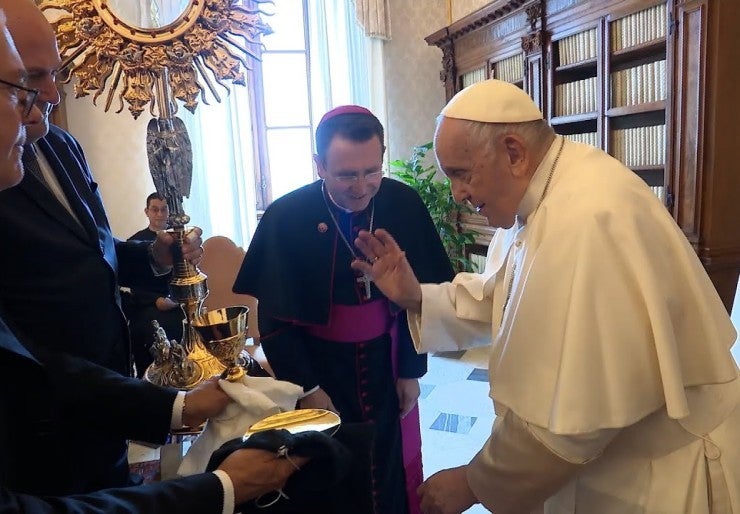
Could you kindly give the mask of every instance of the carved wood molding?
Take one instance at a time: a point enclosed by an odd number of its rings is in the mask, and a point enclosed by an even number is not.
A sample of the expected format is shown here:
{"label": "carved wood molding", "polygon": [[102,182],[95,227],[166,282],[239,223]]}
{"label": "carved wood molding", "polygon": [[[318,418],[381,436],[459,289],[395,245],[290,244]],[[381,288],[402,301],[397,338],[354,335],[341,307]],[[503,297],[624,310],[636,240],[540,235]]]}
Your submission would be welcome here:
{"label": "carved wood molding", "polygon": [[[457,39],[481,27],[489,24],[515,11],[531,1],[532,0],[499,0],[463,18],[449,26],[445,32],[445,36],[453,40]],[[425,39],[428,44],[438,46],[444,42],[434,37],[441,33],[439,32]]]}
{"label": "carved wood molding", "polygon": [[447,99],[451,98],[455,91],[455,83],[456,71],[454,49],[454,45],[452,39],[445,39],[439,46],[443,52],[442,63],[443,68],[440,72],[440,79],[444,85]]}
{"label": "carved wood molding", "polygon": [[454,40],[457,55],[462,55],[475,50],[473,49],[494,45],[503,40],[508,36],[515,33],[524,33],[527,29],[527,24],[526,13],[523,11],[517,11],[504,19],[469,33],[464,36]]}
{"label": "carved wood molding", "polygon": [[539,30],[522,38],[522,48],[526,54],[530,54],[540,52],[542,51],[544,44],[544,30]]}
{"label": "carved wood molding", "polygon": [[539,2],[526,7],[525,10],[527,16],[527,20],[530,26],[530,30],[534,32],[538,27],[538,22],[540,22],[540,28],[543,24],[543,18],[545,10],[544,7],[544,0],[540,0]]}

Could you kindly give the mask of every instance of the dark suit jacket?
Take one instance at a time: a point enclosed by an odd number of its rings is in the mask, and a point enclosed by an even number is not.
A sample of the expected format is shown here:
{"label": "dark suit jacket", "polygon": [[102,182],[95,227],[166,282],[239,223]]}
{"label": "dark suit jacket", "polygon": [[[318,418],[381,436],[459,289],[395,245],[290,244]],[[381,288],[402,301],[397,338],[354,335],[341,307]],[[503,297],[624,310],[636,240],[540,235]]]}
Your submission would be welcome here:
{"label": "dark suit jacket", "polygon": [[146,250],[148,243],[122,242],[113,238],[99,193],[78,143],[68,134],[53,125],[48,135],[39,141],[38,145],[54,171],[80,223],[76,221],[47,188],[33,174],[28,173],[17,187],[0,192],[0,224],[3,228],[6,242],[0,254],[0,300],[4,305],[6,319],[31,340],[86,359],[124,374],[129,372],[129,341],[126,321],[120,307],[119,284],[125,286],[146,285],[153,277]]}
{"label": "dark suit jacket", "polygon": [[[151,287],[143,288],[133,288],[131,291],[133,298],[134,306],[138,309],[146,307],[156,307],[156,300],[161,297],[166,297],[170,295],[169,286],[169,282],[171,279],[171,273],[157,277]],[[147,227],[137,232],[127,239],[127,241],[154,241],[156,238],[156,233]]]}
{"label": "dark suit jacket", "polygon": [[121,376],[106,369],[76,358],[52,353],[45,349],[23,346],[0,318],[0,512],[48,513],[73,512],[80,513],[105,512],[138,513],[172,512],[187,513],[220,513],[224,494],[216,476],[208,474],[136,488],[116,489],[68,498],[34,497],[53,489],[58,494],[79,489],[75,484],[78,468],[75,455],[79,450],[66,439],[72,431],[87,435],[104,431],[127,437],[162,443],[168,433],[172,407],[177,391],[159,388],[146,382]]}

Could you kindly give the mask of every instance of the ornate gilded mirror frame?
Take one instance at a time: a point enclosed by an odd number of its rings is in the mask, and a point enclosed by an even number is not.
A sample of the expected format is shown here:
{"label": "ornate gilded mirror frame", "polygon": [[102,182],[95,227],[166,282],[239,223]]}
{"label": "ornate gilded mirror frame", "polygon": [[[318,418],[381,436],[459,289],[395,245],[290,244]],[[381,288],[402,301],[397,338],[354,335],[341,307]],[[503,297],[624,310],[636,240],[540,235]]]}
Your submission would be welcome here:
{"label": "ornate gilded mirror frame", "polygon": [[112,8],[109,0],[43,0],[40,6],[54,26],[64,67],[68,73],[65,82],[76,79],[73,86],[76,99],[92,93],[94,103],[105,93],[105,111],[109,110],[117,97],[118,105],[116,112],[121,112],[126,105],[136,119],[149,104],[153,116],[168,117],[170,106],[160,97],[157,109],[157,94],[164,92],[179,100],[192,112],[196,109],[199,96],[206,104],[205,89],[219,102],[221,98],[216,85],[226,88],[224,80],[243,85],[245,81],[244,70],[250,68],[249,61],[256,58],[260,35],[271,33],[269,26],[262,21],[259,5],[270,0],[247,0],[254,8],[246,7],[238,0],[189,0],[182,13],[173,22],[158,28],[144,28],[133,26],[120,18]]}

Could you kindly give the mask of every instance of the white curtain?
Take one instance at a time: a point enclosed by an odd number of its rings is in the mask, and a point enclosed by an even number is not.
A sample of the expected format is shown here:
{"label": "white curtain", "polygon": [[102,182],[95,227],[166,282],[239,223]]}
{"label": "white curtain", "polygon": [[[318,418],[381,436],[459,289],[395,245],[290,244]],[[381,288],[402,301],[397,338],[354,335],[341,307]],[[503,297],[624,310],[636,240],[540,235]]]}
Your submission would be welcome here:
{"label": "white curtain", "polygon": [[349,2],[342,0],[310,0],[309,5],[309,22],[311,57],[311,84],[312,110],[314,114],[314,126],[325,112],[336,106],[350,103],[365,106],[374,112],[384,126],[386,125],[386,102],[383,60],[383,39],[370,38],[365,35]]}
{"label": "white curtain", "polygon": [[389,0],[354,0],[357,19],[364,29],[365,34],[369,37],[384,39],[386,40],[391,39],[391,25]]}
{"label": "white curtain", "polygon": [[254,178],[255,162],[252,143],[251,107],[247,88],[240,86],[232,86],[230,95],[226,98],[222,89],[222,103],[209,100],[211,105],[200,104],[194,115],[183,109],[177,114],[186,122],[193,149],[193,179],[190,198],[184,201],[185,212],[191,216],[191,224],[199,226],[204,230],[204,238],[216,235],[229,236],[238,246],[247,247],[256,226],[256,199]]}

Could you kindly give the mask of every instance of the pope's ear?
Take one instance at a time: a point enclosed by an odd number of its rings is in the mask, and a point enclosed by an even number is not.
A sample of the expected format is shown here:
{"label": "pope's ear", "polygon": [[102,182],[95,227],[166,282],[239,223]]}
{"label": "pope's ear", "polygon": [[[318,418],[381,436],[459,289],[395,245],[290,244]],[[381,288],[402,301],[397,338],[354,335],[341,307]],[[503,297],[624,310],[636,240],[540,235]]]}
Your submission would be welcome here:
{"label": "pope's ear", "polygon": [[527,173],[529,168],[528,164],[531,156],[528,148],[524,140],[520,136],[513,134],[504,136],[503,143],[509,163],[513,173],[517,176],[521,176]]}

